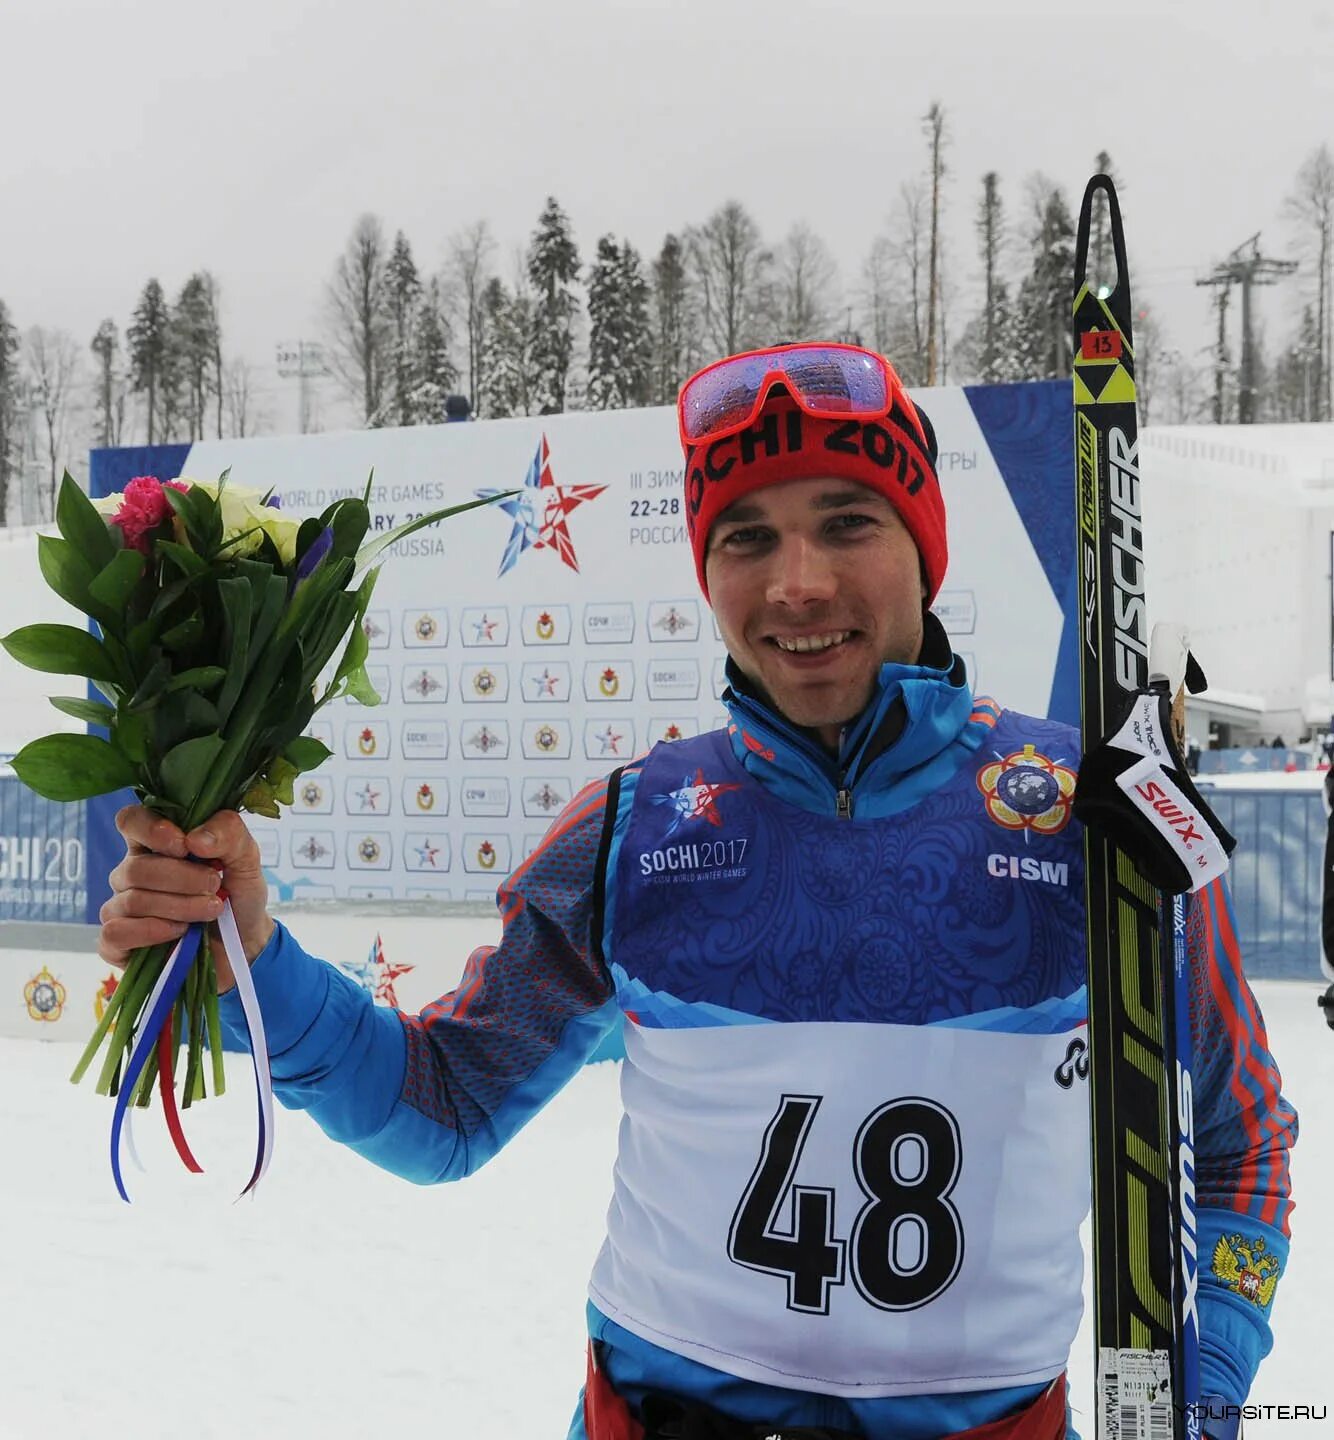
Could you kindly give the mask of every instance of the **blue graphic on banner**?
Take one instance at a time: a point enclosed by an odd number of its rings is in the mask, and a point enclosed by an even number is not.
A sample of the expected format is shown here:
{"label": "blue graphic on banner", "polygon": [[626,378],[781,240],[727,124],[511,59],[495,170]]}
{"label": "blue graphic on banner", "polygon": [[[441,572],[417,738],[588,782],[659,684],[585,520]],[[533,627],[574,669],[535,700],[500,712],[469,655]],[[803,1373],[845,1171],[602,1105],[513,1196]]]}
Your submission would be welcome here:
{"label": "blue graphic on banner", "polygon": [[86,920],[86,886],[85,807],[83,803],[57,803],[38,796],[12,776],[0,779],[0,916],[1,920],[82,923]]}
{"label": "blue graphic on banner", "polygon": [[1066,723],[1079,724],[1076,574],[1074,560],[1074,415],[1071,388],[1068,382],[1050,381],[996,386],[965,387],[964,392],[1065,618],[1047,716]]}
{"label": "blue graphic on banner", "polygon": [[152,476],[162,480],[174,479],[179,476],[191,449],[190,444],[165,444],[150,446],[95,449],[90,451],[89,490],[92,498],[97,499],[123,490],[130,480],[142,476]]}

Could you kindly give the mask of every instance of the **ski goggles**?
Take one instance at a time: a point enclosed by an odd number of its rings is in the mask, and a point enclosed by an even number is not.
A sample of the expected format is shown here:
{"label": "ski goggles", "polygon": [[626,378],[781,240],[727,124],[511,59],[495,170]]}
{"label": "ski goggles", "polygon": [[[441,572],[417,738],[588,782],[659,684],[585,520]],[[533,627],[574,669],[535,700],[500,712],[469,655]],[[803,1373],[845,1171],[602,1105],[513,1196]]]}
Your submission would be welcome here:
{"label": "ski goggles", "polygon": [[869,421],[890,415],[897,408],[903,411],[923,446],[927,441],[915,409],[893,367],[880,355],[858,346],[825,342],[765,348],[724,358],[693,375],[683,386],[678,401],[678,423],[683,449],[719,440],[748,428],[756,421],[772,388],[781,384],[805,413],[819,419]]}

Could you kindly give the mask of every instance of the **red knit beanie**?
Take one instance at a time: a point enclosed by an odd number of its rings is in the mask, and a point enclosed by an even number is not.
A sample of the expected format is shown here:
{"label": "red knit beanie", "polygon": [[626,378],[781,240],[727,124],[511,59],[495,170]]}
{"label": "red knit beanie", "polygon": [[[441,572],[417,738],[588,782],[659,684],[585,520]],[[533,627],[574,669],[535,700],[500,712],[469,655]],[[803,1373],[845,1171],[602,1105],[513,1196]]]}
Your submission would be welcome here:
{"label": "red knit beanie", "polygon": [[895,508],[919,550],[930,604],[939,590],[947,565],[946,517],[936,470],[937,447],[934,432],[924,413],[906,400],[888,416],[869,421],[817,419],[802,411],[783,388],[772,389],[756,421],[749,429],[716,441],[685,448],[685,492],[687,525],[701,588],[708,599],[705,564],[708,536],[714,521],[738,499],[766,485],[797,479],[832,478],[862,483],[885,496]]}

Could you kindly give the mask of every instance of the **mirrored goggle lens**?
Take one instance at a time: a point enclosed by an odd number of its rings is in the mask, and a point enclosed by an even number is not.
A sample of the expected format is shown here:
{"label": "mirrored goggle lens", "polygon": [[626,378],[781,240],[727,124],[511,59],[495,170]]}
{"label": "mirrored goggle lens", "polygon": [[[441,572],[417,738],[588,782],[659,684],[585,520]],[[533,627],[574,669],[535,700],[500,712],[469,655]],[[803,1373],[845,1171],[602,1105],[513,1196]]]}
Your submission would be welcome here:
{"label": "mirrored goggle lens", "polygon": [[875,357],[861,352],[812,346],[777,354],[738,357],[709,371],[693,380],[681,399],[683,429],[688,440],[696,443],[745,420],[752,412],[765,378],[778,373],[796,396],[817,413],[833,416],[853,412],[885,413],[890,408],[885,369]]}

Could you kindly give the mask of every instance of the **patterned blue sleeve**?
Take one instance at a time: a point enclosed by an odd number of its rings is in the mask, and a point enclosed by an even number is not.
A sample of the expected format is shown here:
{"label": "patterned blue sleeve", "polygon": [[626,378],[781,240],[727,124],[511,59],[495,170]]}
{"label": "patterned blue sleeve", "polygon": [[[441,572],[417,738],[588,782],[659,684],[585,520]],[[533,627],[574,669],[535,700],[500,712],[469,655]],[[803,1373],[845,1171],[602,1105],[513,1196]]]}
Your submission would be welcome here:
{"label": "patterned blue sleeve", "polygon": [[[617,1013],[610,983],[592,939],[594,881],[607,786],[599,781],[576,796],[556,820],[538,850],[503,883],[496,896],[504,928],[499,945],[481,947],[469,957],[459,986],[414,1016],[374,1005],[363,988],[329,964],[308,955],[282,925],[251,968],[268,1035],[275,1094],[289,1108],[307,1110],[329,1135],[394,1173],[422,1184],[461,1178],[480,1167],[578,1071],[614,1022]],[[244,1043],[247,1034],[234,990],[223,997],[220,1008],[230,1034]]]}
{"label": "patterned blue sleeve", "polygon": [[1202,1391],[1237,1405],[1245,1401],[1260,1362],[1272,1347],[1270,1316],[1275,1290],[1288,1256],[1290,1200],[1289,1151],[1297,1136],[1297,1114],[1281,1092],[1281,1077],[1268,1048],[1263,1016],[1242,971],[1230,893],[1220,878],[1192,899],[1188,933],[1193,981],[1190,1012],[1195,1057],[1193,1079],[1195,1117],[1199,1263],[1199,1315]]}

